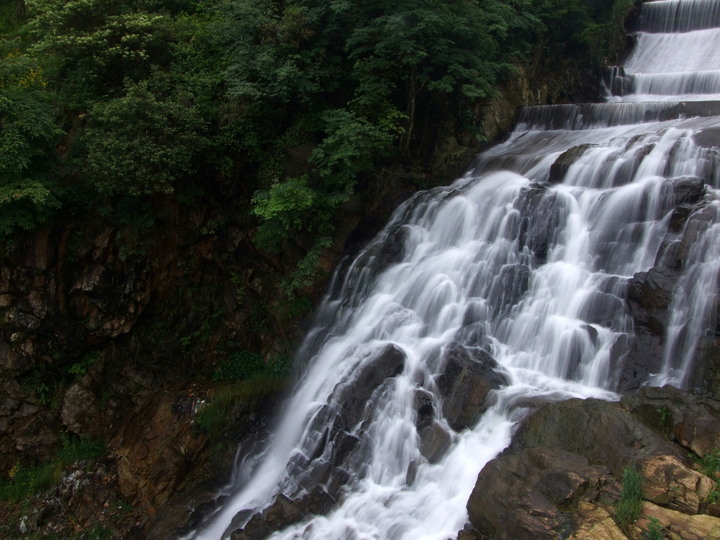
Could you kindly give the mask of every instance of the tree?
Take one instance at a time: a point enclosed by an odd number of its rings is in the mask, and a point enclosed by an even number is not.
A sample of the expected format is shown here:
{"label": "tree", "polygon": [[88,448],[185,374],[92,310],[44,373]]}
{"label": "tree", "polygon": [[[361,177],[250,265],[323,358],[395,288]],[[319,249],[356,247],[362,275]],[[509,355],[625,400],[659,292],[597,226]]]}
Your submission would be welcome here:
{"label": "tree", "polygon": [[202,151],[206,140],[204,134],[206,127],[189,96],[171,93],[164,94],[152,88],[148,81],[137,83],[126,81],[124,95],[97,104],[91,109],[88,129],[83,136],[86,142],[88,175],[99,192],[110,195],[126,195],[137,196],[158,193],[172,193],[179,179],[186,177],[197,170],[196,160]]}
{"label": "tree", "polygon": [[56,123],[41,71],[37,62],[22,52],[18,41],[0,41],[0,236],[6,237],[19,230],[30,230],[49,219],[60,206],[60,188],[54,173],[57,169],[55,146],[62,132]]}

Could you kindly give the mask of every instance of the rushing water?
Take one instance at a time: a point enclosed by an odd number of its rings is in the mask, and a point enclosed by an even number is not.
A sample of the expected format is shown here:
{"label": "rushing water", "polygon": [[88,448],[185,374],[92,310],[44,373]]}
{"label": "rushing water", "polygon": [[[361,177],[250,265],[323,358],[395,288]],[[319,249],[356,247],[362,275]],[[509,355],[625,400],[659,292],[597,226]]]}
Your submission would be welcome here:
{"label": "rushing water", "polygon": [[[636,274],[664,265],[678,272],[663,356],[647,383],[687,385],[694,356],[704,337],[715,329],[720,250],[718,146],[720,75],[720,0],[666,0],[644,5],[635,48],[622,68],[615,68],[607,104],[528,107],[508,140],[479,156],[474,169],[451,186],[420,193],[397,210],[385,230],[337,276],[297,357],[303,373],[266,450],[239,466],[223,507],[189,538],[214,540],[228,537],[253,511],[267,507],[280,492],[295,498],[320,482],[339,500],[331,511],[275,532],[273,539],[453,539],[467,520],[465,504],[481,468],[509,443],[512,427],[531,400],[582,397],[616,398],[623,343],[633,340],[635,330],[627,300],[629,283]],[[491,393],[486,413],[466,430],[444,417],[439,382],[454,349],[482,358],[494,357],[502,384]],[[432,410],[434,428],[447,449],[429,457],[424,449],[418,416]],[[678,227],[675,219],[686,188],[705,183],[704,202],[684,209],[690,216]],[[373,376],[380,378],[357,400],[352,385],[368,385]],[[397,362],[397,369],[380,377],[379,362]]]}

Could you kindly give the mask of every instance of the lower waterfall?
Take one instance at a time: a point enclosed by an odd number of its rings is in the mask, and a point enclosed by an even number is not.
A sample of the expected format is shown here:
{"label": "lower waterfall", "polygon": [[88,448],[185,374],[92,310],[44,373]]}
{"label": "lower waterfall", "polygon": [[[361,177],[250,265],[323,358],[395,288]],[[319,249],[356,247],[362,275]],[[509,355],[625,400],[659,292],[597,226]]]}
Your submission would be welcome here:
{"label": "lower waterfall", "polygon": [[[645,384],[693,387],[695,360],[705,341],[716,332],[720,247],[720,104],[720,33],[717,1],[699,0],[665,0],[646,3],[639,23],[637,44],[623,68],[615,68],[607,86],[616,93],[603,104],[528,107],[508,140],[479,155],[473,168],[453,185],[419,193],[400,207],[380,235],[355,259],[338,272],[295,361],[303,372],[265,450],[240,464],[222,507],[186,539],[224,539],[282,494],[293,499],[314,495],[319,487],[330,502],[326,513],[302,519],[271,536],[276,539],[454,539],[467,520],[465,505],[481,468],[509,444],[512,428],[533,402],[581,397],[615,400],[621,391]],[[666,321],[648,306],[637,307],[647,283],[662,283],[671,315]],[[659,338],[638,330],[639,310],[651,329],[663,329]],[[659,354],[648,343],[662,344]],[[682,24],[672,24],[682,11]]]}

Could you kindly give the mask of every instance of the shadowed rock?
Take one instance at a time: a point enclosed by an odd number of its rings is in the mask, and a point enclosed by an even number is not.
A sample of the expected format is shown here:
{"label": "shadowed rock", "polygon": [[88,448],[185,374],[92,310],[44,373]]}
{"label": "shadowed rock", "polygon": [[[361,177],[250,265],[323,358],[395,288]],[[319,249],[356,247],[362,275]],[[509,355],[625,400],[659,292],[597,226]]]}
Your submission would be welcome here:
{"label": "shadowed rock", "polygon": [[445,363],[442,371],[435,381],[442,399],[442,412],[449,425],[456,431],[472,427],[487,408],[487,399],[491,391],[508,383],[507,377],[496,370],[497,362],[485,351],[481,349],[471,349],[458,345],[454,345],[447,349],[445,355]]}

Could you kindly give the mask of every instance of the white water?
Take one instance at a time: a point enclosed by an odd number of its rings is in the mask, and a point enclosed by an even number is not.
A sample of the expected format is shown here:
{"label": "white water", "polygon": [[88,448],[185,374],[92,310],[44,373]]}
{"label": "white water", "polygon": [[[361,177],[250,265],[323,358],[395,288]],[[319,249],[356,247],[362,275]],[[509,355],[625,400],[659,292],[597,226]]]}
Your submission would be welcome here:
{"label": "white water", "polygon": [[[388,343],[398,347],[405,356],[402,372],[378,386],[356,424],[344,428],[360,440],[340,465],[349,473],[335,510],[275,533],[274,539],[453,539],[467,520],[465,505],[480,469],[509,443],[512,427],[533,400],[556,400],[573,396],[615,399],[618,381],[616,343],[632,338],[634,329],[625,298],[630,278],[670,257],[669,243],[689,250],[677,284],[661,370],[649,382],[687,385],[695,351],[706,334],[715,330],[720,251],[718,148],[698,143],[698,136],[720,125],[717,104],[679,105],[670,102],[673,89],[698,91],[688,80],[706,77],[687,72],[720,70],[720,31],[692,18],[714,16],[718,2],[680,2],[692,20],[674,24],[654,14],[626,66],[626,72],[669,77],[659,103],[642,103],[648,96],[637,94],[616,99],[640,102],[529,109],[508,141],[481,155],[474,170],[453,185],[420,194],[397,210],[386,230],[336,279],[298,356],[304,372],[264,453],[245,461],[222,509],[188,539],[224,539],[243,522],[231,523],[238,511],[266,508],[279,492],[295,496],[307,488],[308,474],[331,461],[339,441],[326,439],[327,429],[342,409],[345,390]],[[443,417],[436,380],[443,369],[448,348],[458,345],[491,353],[509,382],[495,391],[489,409],[472,429],[453,431]],[[448,433],[452,444],[442,458],[431,463],[422,455],[416,421],[418,391],[431,394],[438,425]],[[689,176],[702,178],[707,185],[706,206],[680,232],[672,230],[672,215],[677,206],[676,188]],[[550,186],[551,166],[566,150],[579,147],[577,159]],[[383,264],[392,244],[403,247],[394,264]],[[696,242],[682,244],[690,234]]]}

